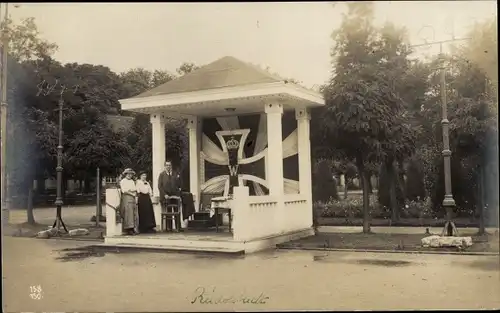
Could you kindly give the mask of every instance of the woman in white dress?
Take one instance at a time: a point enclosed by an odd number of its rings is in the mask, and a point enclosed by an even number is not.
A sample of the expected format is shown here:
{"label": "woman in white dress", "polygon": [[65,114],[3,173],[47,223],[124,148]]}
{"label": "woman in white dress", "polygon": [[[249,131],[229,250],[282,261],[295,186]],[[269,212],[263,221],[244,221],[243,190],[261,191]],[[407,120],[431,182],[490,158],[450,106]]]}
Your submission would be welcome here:
{"label": "woman in white dress", "polygon": [[120,208],[122,219],[123,230],[126,234],[131,235],[135,235],[136,231],[135,230],[137,226],[137,209],[136,202],[137,192],[136,185],[133,179],[135,173],[132,169],[128,168],[121,174],[124,178],[120,181],[121,197]]}

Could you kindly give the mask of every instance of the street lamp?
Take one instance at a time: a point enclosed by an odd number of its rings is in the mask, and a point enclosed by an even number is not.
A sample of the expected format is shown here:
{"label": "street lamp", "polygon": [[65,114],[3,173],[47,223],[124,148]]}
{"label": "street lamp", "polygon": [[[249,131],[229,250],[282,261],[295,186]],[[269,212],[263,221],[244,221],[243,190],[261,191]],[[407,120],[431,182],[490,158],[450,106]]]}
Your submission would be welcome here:
{"label": "street lamp", "polygon": [[[2,25],[2,53],[1,84],[2,88],[1,93],[0,116],[1,132],[1,182],[0,180],[1,188],[1,199],[2,221],[7,224],[9,220],[9,211],[7,199],[7,187],[6,155],[7,133],[7,74],[8,46],[9,42],[7,25],[8,19],[8,10],[9,4],[5,3],[5,13],[0,25]],[[4,3],[0,3],[0,9],[4,4]],[[2,18],[0,13],[0,19]]]}
{"label": "street lamp", "polygon": [[442,236],[446,232],[447,236],[453,236],[455,233],[458,237],[458,232],[454,223],[452,220],[452,214],[455,203],[452,192],[451,173],[451,152],[449,142],[449,121],[447,118],[447,108],[446,85],[446,66],[445,64],[446,60],[442,50],[442,44],[440,44],[440,54],[439,56],[441,60],[440,76],[442,111],[442,121],[443,149],[442,153],[443,157],[444,167],[445,192],[444,199],[442,204],[446,211],[446,222],[442,232]]}
{"label": "street lamp", "polygon": [[452,220],[452,214],[455,203],[452,192],[451,173],[451,153],[449,141],[449,121],[447,117],[447,107],[446,84],[446,59],[442,48],[444,43],[448,43],[458,41],[469,40],[472,38],[461,38],[457,39],[453,38],[454,39],[434,42],[427,42],[423,44],[410,46],[413,47],[418,47],[439,44],[440,48],[439,58],[440,60],[440,91],[441,95],[442,117],[441,123],[442,125],[443,145],[442,156],[443,154],[444,171],[445,193],[442,204],[446,211],[446,221],[441,235],[454,236],[458,236],[458,231],[455,224]]}
{"label": "street lamp", "polygon": [[62,209],[63,202],[62,193],[62,173],[63,169],[62,164],[62,158],[63,148],[62,144],[63,130],[63,106],[64,102],[62,98],[64,87],[59,100],[59,125],[58,134],[57,161],[57,165],[56,169],[57,173],[57,189],[55,205],[56,205],[56,219],[54,222],[53,227],[56,231],[57,236],[61,233],[60,227],[62,226],[65,232],[68,233],[68,231],[62,219],[61,213]]}

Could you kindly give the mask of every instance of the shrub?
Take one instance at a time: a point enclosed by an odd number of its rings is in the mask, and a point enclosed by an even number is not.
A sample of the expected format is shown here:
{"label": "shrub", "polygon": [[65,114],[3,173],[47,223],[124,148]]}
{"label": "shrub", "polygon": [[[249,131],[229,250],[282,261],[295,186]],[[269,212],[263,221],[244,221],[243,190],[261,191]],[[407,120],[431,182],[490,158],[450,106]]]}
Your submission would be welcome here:
{"label": "shrub", "polygon": [[333,176],[330,165],[331,162],[328,160],[319,160],[315,165],[313,176],[313,184],[312,188],[314,202],[315,201],[327,202],[332,199],[339,199],[337,188],[337,184]]}
{"label": "shrub", "polygon": [[418,199],[417,197],[417,201],[413,200],[406,200],[404,207],[400,210],[400,214],[402,218],[431,218],[433,215],[431,198],[427,198],[423,200]]}
{"label": "shrub", "polygon": [[[314,209],[321,217],[342,218],[352,219],[353,218],[363,218],[363,206],[362,197],[338,201],[337,200],[328,202],[327,203],[319,202],[314,203]],[[432,204],[431,200],[429,197],[423,200],[411,201],[407,200],[400,210],[401,218],[414,218],[427,219],[433,217]],[[370,213],[372,218],[379,219],[389,219],[391,215],[391,212],[376,202],[376,195],[370,196]]]}
{"label": "shrub", "polygon": [[[356,197],[354,198],[349,198],[345,200],[335,200],[324,203],[318,202],[314,204],[314,208],[320,212],[321,217],[353,218],[363,218],[363,202],[362,197]],[[376,200],[376,195],[370,195],[370,208],[371,216],[375,218],[384,218],[388,215],[381,211],[378,204]]]}

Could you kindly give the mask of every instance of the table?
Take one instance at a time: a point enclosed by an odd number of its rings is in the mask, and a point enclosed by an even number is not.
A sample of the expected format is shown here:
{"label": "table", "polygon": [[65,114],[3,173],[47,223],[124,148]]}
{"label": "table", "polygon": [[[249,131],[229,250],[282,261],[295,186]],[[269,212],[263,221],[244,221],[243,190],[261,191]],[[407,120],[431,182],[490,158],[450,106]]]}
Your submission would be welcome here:
{"label": "table", "polygon": [[231,197],[215,197],[211,199],[211,210],[215,210],[214,211],[215,218],[216,232],[219,232],[219,218],[218,220],[219,213],[228,213],[229,219],[229,230],[231,233],[232,229],[232,217],[231,210],[229,202],[230,199],[231,201]]}

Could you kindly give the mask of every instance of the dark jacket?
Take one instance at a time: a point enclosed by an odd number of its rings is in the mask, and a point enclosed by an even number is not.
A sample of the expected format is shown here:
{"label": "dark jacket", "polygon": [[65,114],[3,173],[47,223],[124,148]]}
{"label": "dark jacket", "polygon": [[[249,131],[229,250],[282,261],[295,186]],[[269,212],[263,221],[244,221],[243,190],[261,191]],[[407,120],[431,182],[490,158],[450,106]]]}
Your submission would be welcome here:
{"label": "dark jacket", "polygon": [[173,170],[171,175],[169,175],[164,171],[161,172],[158,179],[158,185],[160,200],[164,201],[165,195],[174,196],[172,195],[180,196],[181,190],[181,185],[182,187],[180,176],[178,172]]}

